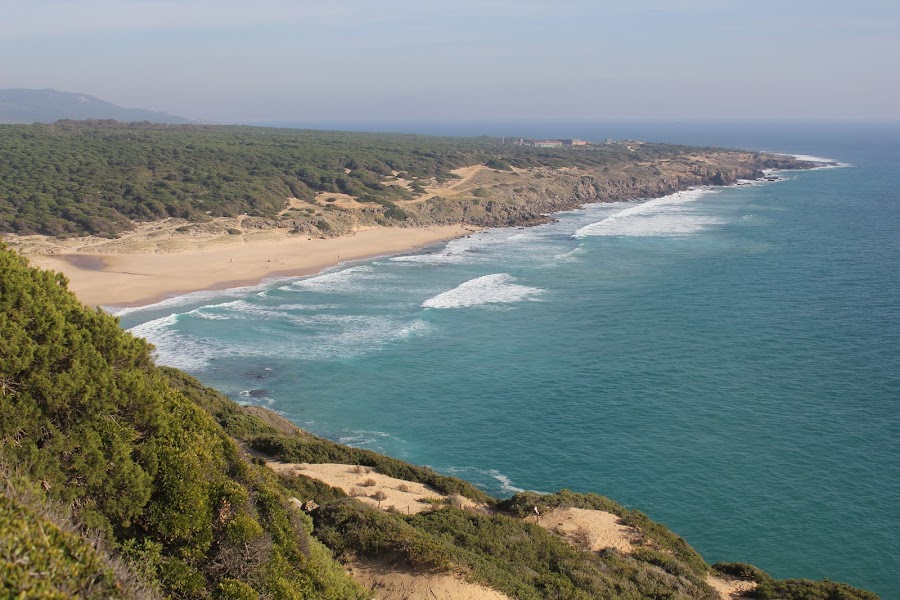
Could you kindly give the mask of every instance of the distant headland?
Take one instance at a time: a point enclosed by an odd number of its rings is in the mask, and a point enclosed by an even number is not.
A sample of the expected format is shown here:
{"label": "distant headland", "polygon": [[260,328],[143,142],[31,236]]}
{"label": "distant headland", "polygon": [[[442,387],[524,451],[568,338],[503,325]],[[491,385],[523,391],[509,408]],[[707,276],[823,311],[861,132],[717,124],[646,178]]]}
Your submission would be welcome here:
{"label": "distant headland", "polygon": [[739,180],[761,178],[765,169],[799,169],[814,165],[785,155],[629,141],[529,140],[522,138],[458,138],[227,126],[180,126],[108,121],[61,121],[48,125],[9,125],[0,127],[0,141],[10,152],[10,160],[0,168],[0,229],[9,244],[42,265],[68,274],[72,288],[88,304],[132,303],[213,286],[232,285],[275,275],[312,273],[342,261],[399,252],[490,227],[530,226],[552,220],[552,213],[592,203],[658,197],[696,186],[733,184]]}

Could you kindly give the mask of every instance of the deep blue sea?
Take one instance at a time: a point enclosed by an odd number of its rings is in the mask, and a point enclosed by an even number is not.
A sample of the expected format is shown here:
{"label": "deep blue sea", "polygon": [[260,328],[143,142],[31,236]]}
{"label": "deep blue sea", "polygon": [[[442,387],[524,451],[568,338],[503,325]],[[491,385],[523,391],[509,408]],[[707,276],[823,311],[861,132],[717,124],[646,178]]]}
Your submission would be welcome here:
{"label": "deep blue sea", "polygon": [[832,578],[876,591],[885,598],[900,598],[900,281],[900,126],[743,124],[552,124],[420,126],[417,131],[436,133],[632,138],[779,151],[832,158],[846,166],[781,174],[779,182],[691,191],[660,199],[590,206],[557,215],[557,222],[533,228],[489,230],[424,251],[347,265],[313,277],[276,280],[241,289],[199,293],[120,313],[123,325],[156,344],[159,362],[183,368],[238,401],[269,406],[313,432],[469,479],[497,496],[520,489],[591,491],[641,510],[685,537],[709,561],[749,561],[778,577]]}

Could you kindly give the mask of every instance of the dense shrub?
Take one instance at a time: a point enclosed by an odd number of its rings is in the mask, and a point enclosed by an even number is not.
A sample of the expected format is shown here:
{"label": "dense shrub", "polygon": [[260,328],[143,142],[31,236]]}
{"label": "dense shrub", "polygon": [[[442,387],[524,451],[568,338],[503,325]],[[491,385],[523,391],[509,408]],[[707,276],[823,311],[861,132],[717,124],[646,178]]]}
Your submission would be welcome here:
{"label": "dense shrub", "polygon": [[[237,580],[257,590],[284,588],[341,590],[334,598],[364,597],[363,591],[332,565],[327,553],[311,551],[307,516],[298,514],[272,471],[244,461],[237,446],[206,410],[169,384],[167,374],[152,364],[149,344],[122,331],[113,317],[85,308],[66,290],[63,276],[29,268],[24,260],[0,246],[0,455],[28,480],[39,484],[55,501],[75,507],[74,517],[82,524],[97,530],[109,547],[116,548],[148,582],[174,597],[201,597],[224,580]],[[243,552],[262,542],[258,552]]]}

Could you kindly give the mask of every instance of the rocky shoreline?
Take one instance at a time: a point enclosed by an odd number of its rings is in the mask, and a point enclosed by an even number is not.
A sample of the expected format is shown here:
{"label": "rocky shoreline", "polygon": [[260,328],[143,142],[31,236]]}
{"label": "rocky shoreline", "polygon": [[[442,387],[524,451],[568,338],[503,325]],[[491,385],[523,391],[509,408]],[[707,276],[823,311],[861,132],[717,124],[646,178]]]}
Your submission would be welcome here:
{"label": "rocky shoreline", "polygon": [[[394,206],[361,206],[355,210],[326,206],[324,213],[312,218],[293,217],[277,219],[248,218],[243,220],[242,227],[255,229],[288,228],[295,233],[318,237],[338,237],[367,226],[421,227],[459,225],[481,228],[532,226],[552,221],[550,214],[579,208],[587,204],[656,198],[700,186],[728,186],[743,180],[758,180],[766,177],[765,171],[810,169],[820,165],[783,155],[722,150],[711,150],[685,159],[668,159],[631,165],[613,170],[539,167],[506,171],[484,167],[483,172],[450,193],[442,194],[439,187],[428,200],[398,203]],[[406,217],[401,221],[390,221],[384,214],[393,208],[401,210]],[[212,224],[197,224],[198,229]]]}

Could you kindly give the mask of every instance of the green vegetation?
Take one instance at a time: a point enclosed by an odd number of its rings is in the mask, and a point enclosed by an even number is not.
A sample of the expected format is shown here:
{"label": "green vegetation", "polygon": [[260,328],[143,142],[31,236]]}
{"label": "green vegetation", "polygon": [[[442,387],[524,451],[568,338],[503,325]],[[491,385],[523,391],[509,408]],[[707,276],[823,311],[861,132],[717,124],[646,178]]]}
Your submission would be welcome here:
{"label": "green vegetation", "polygon": [[795,579],[785,580],[776,580],[757,567],[744,563],[717,563],[711,566],[717,572],[725,575],[757,582],[757,587],[751,597],[767,600],[877,600],[878,596],[873,593],[858,589],[848,585],[827,580],[821,581],[799,580]]}
{"label": "green vegetation", "polygon": [[445,508],[407,517],[388,514],[347,502],[327,506],[315,512],[316,527],[321,537],[338,555],[354,553],[372,557],[389,555],[403,557],[411,565],[425,569],[453,569],[465,573],[469,578],[521,599],[562,598],[586,599],[601,598],[637,599],[641,598],[716,599],[716,595],[703,580],[703,575],[684,568],[674,574],[612,550],[597,554],[578,550],[554,534],[534,524],[504,515],[481,515],[450,508]]}
{"label": "green vegetation", "polygon": [[[649,143],[632,152],[619,145],[563,149],[545,149],[501,144],[497,138],[450,138],[407,135],[351,133],[227,126],[158,125],[109,121],[59,121],[50,125],[0,125],[0,232],[62,236],[99,235],[113,237],[134,227],[134,223],[174,217],[201,222],[213,217],[247,215],[275,220],[290,196],[311,202],[317,193],[349,194],[364,202],[385,206],[384,219],[389,223],[406,221],[407,215],[396,203],[424,192],[424,182],[452,180],[452,169],[481,163],[498,170],[532,167],[591,167],[633,165],[663,157],[674,160],[698,149]],[[411,181],[411,190],[385,183],[397,171]]]}
{"label": "green vegetation", "polygon": [[[119,330],[116,318],[85,308],[66,289],[64,276],[30,269],[20,257],[0,247],[0,457],[45,491],[52,501],[74,507],[74,518],[97,533],[104,544],[135,566],[146,585],[175,598],[207,597],[209,590],[253,589],[262,594],[284,597],[354,598],[367,596],[330,559],[328,552],[310,537],[310,520],[292,506],[273,472],[243,460],[237,446],[207,412],[168,385],[165,375],[152,364],[149,344]],[[83,551],[59,551],[62,538],[29,551],[28,561],[47,564],[73,574],[77,584],[94,576],[102,585],[110,577],[81,558]],[[19,521],[28,515],[4,503],[4,513]],[[3,561],[15,561],[18,543],[4,549]],[[96,573],[82,574],[79,567]]]}
{"label": "green vegetation", "polygon": [[[712,570],[684,540],[648,518],[600,496],[566,491],[548,495],[522,493],[502,502],[492,499],[466,482],[367,451],[350,448],[313,436],[266,409],[239,406],[183,372],[153,365],[149,344],[120,330],[116,318],[84,307],[67,290],[64,276],[30,268],[24,259],[0,246],[0,593],[7,597],[202,598],[221,599],[294,598],[353,599],[371,595],[347,577],[337,558],[390,558],[412,567],[451,571],[519,598],[716,599],[705,578]],[[314,479],[276,474],[244,450],[249,448],[289,462],[333,462],[371,466],[390,476],[421,482],[446,493],[461,494],[488,504],[483,513],[466,512],[439,502],[419,515],[380,512]],[[610,549],[597,553],[582,550],[523,518],[534,506],[594,508],[612,512],[640,531],[637,550],[627,554]],[[756,597],[798,600],[872,600],[875,595],[829,581],[775,580],[751,565],[715,565],[720,572],[757,580]],[[297,499],[318,504],[309,516],[297,507]]]}
{"label": "green vegetation", "polygon": [[623,524],[637,529],[643,537],[642,542],[671,555],[699,575],[707,572],[708,568],[701,556],[681,538],[665,527],[652,521],[642,511],[630,510],[607,498],[596,494],[586,494],[574,493],[568,490],[563,490],[555,494],[540,495],[534,492],[526,492],[516,493],[513,497],[498,504],[498,509],[520,517],[528,516],[535,505],[541,511],[561,507],[570,507],[605,511],[621,517]]}
{"label": "green vegetation", "polygon": [[218,392],[204,386],[194,378],[176,369],[161,367],[161,371],[169,378],[170,385],[180,391],[212,415],[229,435],[244,442],[251,448],[283,462],[332,463],[369,466],[388,476],[425,484],[440,492],[447,494],[459,494],[480,502],[493,502],[489,496],[468,482],[455,478],[441,475],[425,467],[420,467],[367,450],[345,446],[313,435],[301,430],[283,418],[268,411],[251,408],[249,412]]}
{"label": "green vegetation", "polygon": [[22,501],[22,492],[10,486],[8,478],[5,494],[0,496],[0,592],[3,597],[17,597],[66,598],[75,596],[88,597],[119,598],[131,596],[155,597],[152,591],[141,587],[122,565],[117,564],[64,520],[60,521],[59,512],[52,512],[40,506],[31,506],[28,501]]}

